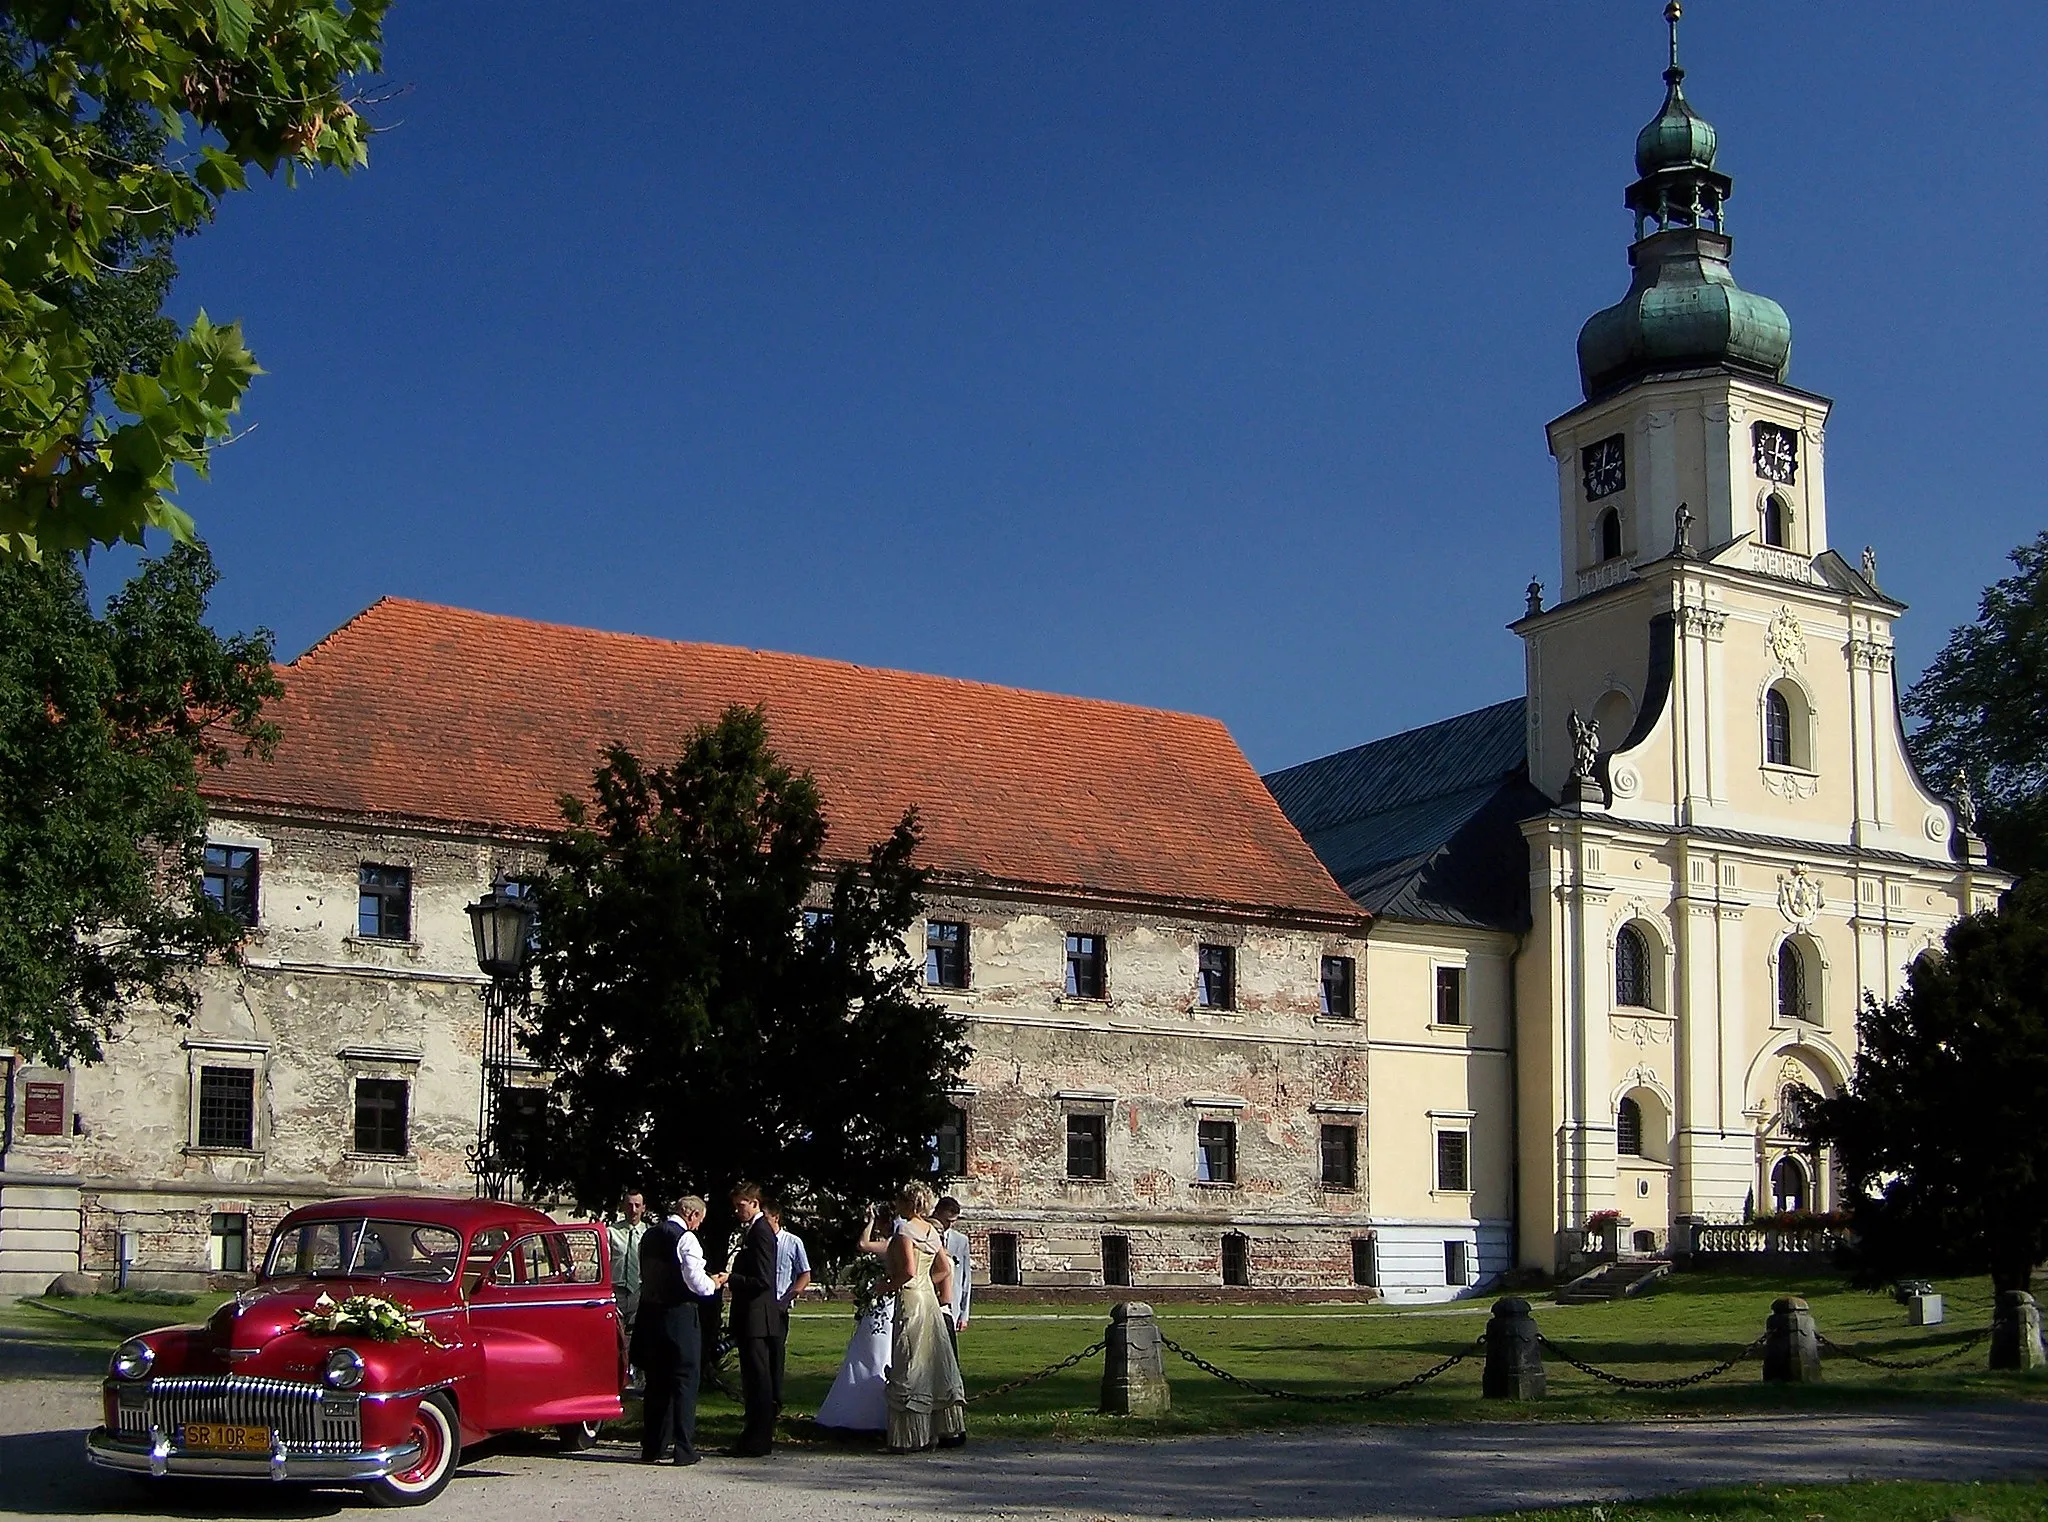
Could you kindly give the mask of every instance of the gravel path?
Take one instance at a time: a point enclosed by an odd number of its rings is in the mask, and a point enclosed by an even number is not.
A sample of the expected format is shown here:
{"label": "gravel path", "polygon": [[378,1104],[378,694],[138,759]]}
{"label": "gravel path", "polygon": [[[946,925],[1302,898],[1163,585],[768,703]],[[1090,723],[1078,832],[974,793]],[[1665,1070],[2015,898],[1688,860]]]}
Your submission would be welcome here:
{"label": "gravel path", "polygon": [[[943,1456],[897,1459],[870,1452],[786,1451],[765,1462],[709,1458],[694,1470],[644,1469],[627,1449],[606,1446],[571,1459],[540,1440],[505,1440],[477,1450],[430,1512],[436,1522],[503,1522],[510,1518],[560,1518],[580,1522],[657,1522],[676,1515],[714,1516],[720,1522],[822,1522],[926,1516],[1107,1522],[1111,1519],[1437,1519],[1560,1502],[1655,1494],[1715,1484],[1887,1477],[1964,1479],[2048,1470],[2048,1404],[1839,1416],[1593,1424],[1523,1422],[1404,1428],[1380,1427],[1145,1442],[1056,1445],[978,1444]],[[256,1485],[151,1486],[86,1467],[82,1432],[98,1418],[91,1379],[28,1368],[1,1353],[0,1452],[0,1516],[318,1517],[372,1510],[355,1495]]]}

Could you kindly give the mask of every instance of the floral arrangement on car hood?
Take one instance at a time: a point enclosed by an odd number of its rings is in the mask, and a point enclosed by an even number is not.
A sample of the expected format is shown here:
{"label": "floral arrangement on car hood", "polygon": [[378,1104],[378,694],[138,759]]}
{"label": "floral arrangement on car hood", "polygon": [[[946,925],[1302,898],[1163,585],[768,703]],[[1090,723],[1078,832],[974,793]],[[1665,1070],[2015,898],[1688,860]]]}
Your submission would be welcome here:
{"label": "floral arrangement on car hood", "polygon": [[415,1338],[435,1347],[448,1346],[435,1337],[422,1318],[414,1315],[405,1306],[379,1295],[354,1295],[338,1303],[323,1291],[310,1309],[301,1312],[295,1330],[324,1335],[350,1335],[391,1343]]}

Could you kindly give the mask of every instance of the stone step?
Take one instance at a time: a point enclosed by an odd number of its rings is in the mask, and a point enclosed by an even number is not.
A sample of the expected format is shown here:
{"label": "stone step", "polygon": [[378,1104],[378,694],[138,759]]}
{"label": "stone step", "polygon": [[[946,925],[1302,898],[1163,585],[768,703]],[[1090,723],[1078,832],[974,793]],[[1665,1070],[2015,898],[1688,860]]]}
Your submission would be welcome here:
{"label": "stone step", "polygon": [[1561,1305],[1598,1303],[1634,1296],[1672,1270],[1669,1261],[1654,1259],[1623,1259],[1602,1265],[1571,1281],[1556,1292],[1555,1301]]}

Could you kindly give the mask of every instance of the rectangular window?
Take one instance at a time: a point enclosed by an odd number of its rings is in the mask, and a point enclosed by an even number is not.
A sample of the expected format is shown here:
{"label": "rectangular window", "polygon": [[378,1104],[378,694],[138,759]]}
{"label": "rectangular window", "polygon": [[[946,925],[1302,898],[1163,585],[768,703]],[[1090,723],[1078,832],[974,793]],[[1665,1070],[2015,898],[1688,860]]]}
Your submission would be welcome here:
{"label": "rectangular window", "polygon": [[1463,994],[1465,969],[1457,967],[1438,967],[1435,971],[1435,1024],[1459,1027],[1465,1023]]}
{"label": "rectangular window", "polygon": [[1354,990],[1355,964],[1351,957],[1327,956],[1321,959],[1321,998],[1320,1013],[1328,1018],[1349,1020],[1355,1018]]}
{"label": "rectangular window", "polygon": [[354,1151],[358,1153],[397,1156],[406,1156],[409,1103],[409,1084],[406,1080],[363,1077],[355,1081]]}
{"label": "rectangular window", "polygon": [[210,1225],[209,1264],[213,1271],[241,1273],[247,1269],[247,1215],[239,1213],[212,1213]]}
{"label": "rectangular window", "polygon": [[1091,934],[1068,934],[1066,938],[1066,952],[1065,991],[1068,996],[1089,999],[1103,999],[1106,982],[1106,958],[1103,937]]}
{"label": "rectangular window", "polygon": [[832,929],[833,925],[833,914],[831,910],[806,909],[801,911],[802,936],[805,944],[829,954],[833,945]]}
{"label": "rectangular window", "polygon": [[1103,1180],[1106,1176],[1106,1115],[1099,1113],[1069,1113],[1066,1118],[1066,1169],[1068,1178],[1086,1180]]}
{"label": "rectangular window", "polygon": [[1198,1181],[1209,1183],[1235,1183],[1235,1155],[1236,1123],[1228,1120],[1200,1120],[1198,1124]]}
{"label": "rectangular window", "polygon": [[1444,1241],[1444,1252],[1446,1284],[1450,1286],[1464,1286],[1471,1282],[1469,1258],[1469,1244],[1462,1239]]}
{"label": "rectangular window", "polygon": [[252,1150],[254,1142],[254,1070],[246,1067],[201,1067],[196,1144],[202,1148]]}
{"label": "rectangular window", "polygon": [[928,921],[925,981],[930,986],[957,989],[967,989],[969,980],[967,953],[968,947],[968,929],[964,923]]}
{"label": "rectangular window", "polygon": [[1443,1192],[1469,1192],[1469,1134],[1462,1130],[1440,1130],[1436,1138],[1436,1152],[1437,1190]]}
{"label": "rectangular window", "polygon": [[1368,1236],[1351,1240],[1351,1270],[1353,1284],[1366,1287],[1377,1287],[1379,1282],[1376,1241]]}
{"label": "rectangular window", "polygon": [[1235,1007],[1234,948],[1221,945],[1203,944],[1198,947],[1198,979],[1197,1000],[1199,1007],[1231,1011]]}
{"label": "rectangular window", "polygon": [[1355,1125],[1326,1123],[1321,1126],[1321,1181],[1326,1186],[1350,1189],[1357,1187],[1357,1129]]}
{"label": "rectangular window", "polygon": [[963,1107],[948,1104],[946,1115],[937,1134],[935,1148],[938,1173],[943,1177],[958,1177],[966,1175],[967,1114]]}
{"label": "rectangular window", "polygon": [[358,935],[365,938],[404,941],[410,938],[411,871],[409,867],[365,864],[360,867]]}
{"label": "rectangular window", "polygon": [[1021,1284],[1019,1237],[1013,1232],[991,1232],[988,1237],[988,1259],[990,1282],[997,1285],[1015,1286]]}
{"label": "rectangular window", "polygon": [[1129,1239],[1121,1235],[1105,1235],[1101,1241],[1103,1284],[1113,1287],[1127,1287],[1132,1285],[1130,1247]]}
{"label": "rectangular window", "polygon": [[215,907],[245,926],[254,927],[258,921],[258,852],[252,849],[210,845],[205,848],[202,881],[203,891]]}
{"label": "rectangular window", "polygon": [[1249,1239],[1241,1233],[1231,1232],[1221,1238],[1220,1262],[1222,1282],[1226,1287],[1248,1287],[1251,1281],[1249,1258]]}

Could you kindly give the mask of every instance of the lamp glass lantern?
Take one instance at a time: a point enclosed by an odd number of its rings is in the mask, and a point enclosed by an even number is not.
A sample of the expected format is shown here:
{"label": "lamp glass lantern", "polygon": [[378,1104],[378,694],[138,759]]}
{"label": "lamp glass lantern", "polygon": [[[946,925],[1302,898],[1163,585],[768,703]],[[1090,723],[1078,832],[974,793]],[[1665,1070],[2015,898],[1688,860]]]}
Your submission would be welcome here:
{"label": "lamp glass lantern", "polygon": [[524,969],[537,907],[515,884],[501,878],[479,901],[466,907],[472,923],[477,961],[481,970],[492,979],[516,979]]}

